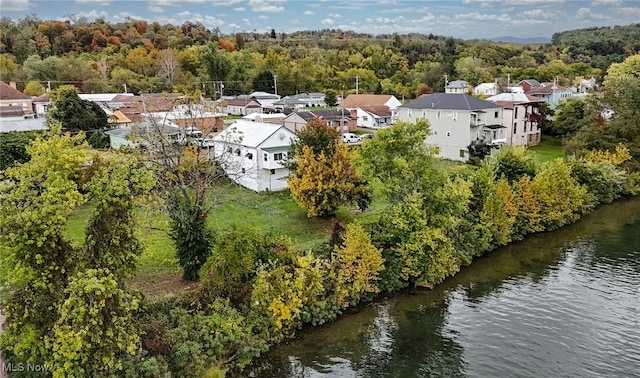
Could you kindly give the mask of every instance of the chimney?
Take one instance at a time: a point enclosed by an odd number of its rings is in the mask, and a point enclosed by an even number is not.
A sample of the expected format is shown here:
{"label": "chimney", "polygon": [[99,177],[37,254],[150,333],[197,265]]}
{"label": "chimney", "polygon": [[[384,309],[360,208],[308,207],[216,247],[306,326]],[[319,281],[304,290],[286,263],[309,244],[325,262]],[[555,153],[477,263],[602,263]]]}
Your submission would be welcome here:
{"label": "chimney", "polygon": [[13,89],[17,89],[16,84],[16,82],[9,82],[9,86],[13,88]]}

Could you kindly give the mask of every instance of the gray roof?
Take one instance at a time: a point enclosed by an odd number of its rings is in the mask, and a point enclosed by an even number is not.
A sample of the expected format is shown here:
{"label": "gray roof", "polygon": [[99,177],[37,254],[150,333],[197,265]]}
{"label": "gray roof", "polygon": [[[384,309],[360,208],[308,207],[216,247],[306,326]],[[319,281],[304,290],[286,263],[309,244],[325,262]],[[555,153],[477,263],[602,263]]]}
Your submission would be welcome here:
{"label": "gray roof", "polygon": [[48,130],[47,124],[45,119],[41,118],[37,119],[30,119],[8,120],[0,120],[0,133],[6,133],[14,131],[37,131]]}
{"label": "gray roof", "polygon": [[401,106],[398,108],[421,109],[441,109],[464,110],[474,111],[472,110],[502,108],[500,106],[488,101],[482,100],[467,94],[435,93],[428,95],[424,95]]}
{"label": "gray roof", "polygon": [[454,80],[456,81],[452,81],[445,87],[448,88],[467,88],[469,87],[469,83],[463,80]]}

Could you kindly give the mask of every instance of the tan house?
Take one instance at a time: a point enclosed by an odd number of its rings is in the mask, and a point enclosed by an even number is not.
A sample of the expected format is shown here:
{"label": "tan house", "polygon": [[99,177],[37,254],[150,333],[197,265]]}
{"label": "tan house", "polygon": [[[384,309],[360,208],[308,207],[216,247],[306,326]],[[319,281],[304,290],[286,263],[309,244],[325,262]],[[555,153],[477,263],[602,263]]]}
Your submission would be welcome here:
{"label": "tan house", "polygon": [[4,82],[0,82],[0,117],[4,118],[19,119],[31,119],[35,118],[31,97],[23,93],[16,89],[15,84],[11,85]]}
{"label": "tan house", "polygon": [[[386,95],[364,94],[363,95],[349,94],[338,107],[351,111],[356,111],[357,118],[356,122],[358,127],[373,127],[374,124],[380,125],[383,123],[387,125],[393,124],[396,119],[396,110],[402,104],[394,95]],[[382,107],[387,107],[390,116],[389,120],[385,112],[381,111]],[[373,109],[377,109],[371,115]]]}

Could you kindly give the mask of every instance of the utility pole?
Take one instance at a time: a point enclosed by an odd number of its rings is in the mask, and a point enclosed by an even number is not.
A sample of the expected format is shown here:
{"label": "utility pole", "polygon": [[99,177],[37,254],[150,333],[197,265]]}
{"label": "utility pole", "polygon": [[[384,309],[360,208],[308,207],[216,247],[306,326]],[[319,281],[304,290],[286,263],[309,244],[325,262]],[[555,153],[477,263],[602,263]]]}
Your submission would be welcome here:
{"label": "utility pole", "polygon": [[275,93],[273,94],[277,95],[277,75],[273,75],[274,83],[274,91]]}
{"label": "utility pole", "polygon": [[359,93],[359,76],[356,75],[355,77],[356,89],[356,95],[360,94]]}
{"label": "utility pole", "polygon": [[445,72],[444,76],[445,80],[445,85],[444,83],[445,88],[447,87],[448,83],[448,76]]}
{"label": "utility pole", "polygon": [[123,85],[125,95],[127,92],[127,84],[125,83]]}

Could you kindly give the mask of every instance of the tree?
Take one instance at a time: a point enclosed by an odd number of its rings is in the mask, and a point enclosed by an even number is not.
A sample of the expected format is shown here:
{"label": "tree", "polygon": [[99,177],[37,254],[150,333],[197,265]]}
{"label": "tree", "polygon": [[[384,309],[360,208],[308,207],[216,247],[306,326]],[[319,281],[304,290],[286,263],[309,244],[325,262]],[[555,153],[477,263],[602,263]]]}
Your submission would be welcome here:
{"label": "tree", "polygon": [[32,81],[28,82],[24,89],[23,93],[30,96],[39,96],[45,93],[45,88],[42,84],[38,82],[37,82]]}
{"label": "tree", "polygon": [[77,89],[74,86],[64,85],[51,92],[52,109],[49,112],[49,117],[53,120],[60,122],[64,129],[75,131],[89,131],[98,130],[108,127],[107,114],[94,102],[80,99]]}
{"label": "tree", "polygon": [[36,134],[31,132],[9,132],[9,133],[0,133],[0,171],[1,171],[17,163],[23,163],[29,160],[30,158],[26,148],[28,144],[35,140]]}
{"label": "tree", "polygon": [[273,93],[274,89],[274,78],[272,73],[268,71],[262,71],[254,78],[252,82],[254,91],[258,91],[270,93]]}
{"label": "tree", "polygon": [[176,52],[172,49],[168,49],[160,52],[158,59],[159,59],[159,75],[164,78],[168,81],[170,85],[173,85],[177,77],[181,72],[181,65]]}
{"label": "tree", "polygon": [[478,165],[491,153],[492,147],[483,140],[477,140],[471,141],[471,144],[467,147],[469,154],[469,163],[471,164]]}
{"label": "tree", "polygon": [[368,184],[356,172],[350,161],[347,145],[337,141],[333,155],[327,155],[323,152],[316,154],[310,146],[303,146],[302,155],[296,157],[297,169],[291,173],[288,182],[292,197],[299,205],[306,208],[308,217],[328,217],[334,215],[340,205],[357,205],[362,209],[366,209],[370,201]]}
{"label": "tree", "polygon": [[200,49],[199,60],[203,71],[208,76],[210,80],[219,81],[225,81],[231,69],[231,63],[226,53],[218,47],[218,43],[210,42],[208,44]]}
{"label": "tree", "polygon": [[585,119],[587,115],[588,103],[583,98],[571,97],[559,103],[555,110],[555,118],[545,130],[547,134],[560,137],[571,136],[581,128],[587,121]]}
{"label": "tree", "polygon": [[[14,268],[3,281],[12,283],[13,289],[3,301],[3,309],[7,315],[5,332],[0,339],[10,361],[51,365],[54,377],[103,373],[114,374],[121,366],[118,360],[122,355],[136,351],[138,336],[132,311],[137,308],[137,299],[127,292],[124,279],[132,274],[140,248],[133,232],[133,208],[140,195],[150,189],[149,172],[131,156],[115,156],[108,162],[94,156],[93,163],[87,166],[82,132],[75,136],[62,135],[55,128],[47,139],[37,138],[26,150],[32,156],[29,161],[6,171],[7,180],[0,191],[0,241],[3,246],[2,253],[3,265],[10,261]],[[93,199],[95,208],[86,231],[86,243],[76,248],[63,234],[73,208]]]}
{"label": "tree", "polygon": [[271,29],[270,36],[270,38],[274,39],[278,38],[277,37],[276,33],[274,29]]}
{"label": "tree", "polygon": [[333,90],[327,90],[325,93],[325,102],[327,106],[332,107],[336,106],[337,104],[337,93]]}

